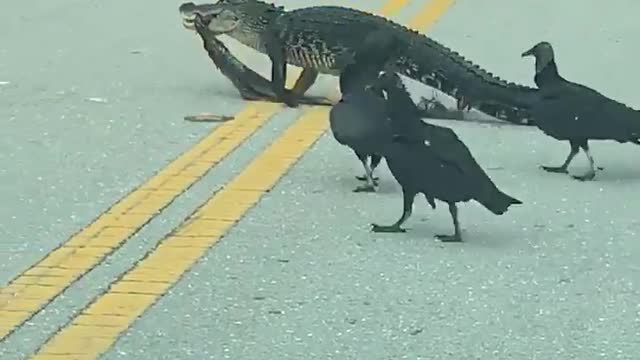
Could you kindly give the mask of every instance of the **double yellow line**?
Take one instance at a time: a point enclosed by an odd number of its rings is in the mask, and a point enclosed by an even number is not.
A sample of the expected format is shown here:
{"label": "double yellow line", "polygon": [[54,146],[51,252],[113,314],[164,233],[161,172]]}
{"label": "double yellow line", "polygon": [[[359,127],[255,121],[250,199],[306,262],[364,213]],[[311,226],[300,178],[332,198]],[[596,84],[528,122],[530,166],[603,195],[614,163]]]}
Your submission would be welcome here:
{"label": "double yellow line", "polygon": [[[107,292],[97,298],[42,346],[33,359],[95,359],[110,348],[119,336],[162,295],[262,197],[328,128],[327,118],[329,109],[325,107],[311,107],[244,170],[213,196],[119,279],[111,284]],[[230,122],[221,125],[194,147],[115,205],[91,224],[0,290],[0,341],[39,311],[75,281],[101,262],[103,258],[117,249],[129,238],[232,151],[248,138],[282,108],[281,104],[252,102]],[[430,0],[408,24],[412,28],[424,30],[442,15],[455,0]],[[381,10],[382,15],[391,16],[408,4],[409,0],[389,0]]]}
{"label": "double yellow line", "polygon": [[113,252],[181,194],[195,183],[213,167],[248,138],[280,110],[281,105],[272,103],[253,103],[237,115],[234,121],[228,122],[218,127],[209,135],[146,182],[119,201],[99,217],[41,260],[11,281],[7,287],[0,289],[0,342],[14,331],[14,330],[32,317],[74,282],[101,262],[105,257]]}

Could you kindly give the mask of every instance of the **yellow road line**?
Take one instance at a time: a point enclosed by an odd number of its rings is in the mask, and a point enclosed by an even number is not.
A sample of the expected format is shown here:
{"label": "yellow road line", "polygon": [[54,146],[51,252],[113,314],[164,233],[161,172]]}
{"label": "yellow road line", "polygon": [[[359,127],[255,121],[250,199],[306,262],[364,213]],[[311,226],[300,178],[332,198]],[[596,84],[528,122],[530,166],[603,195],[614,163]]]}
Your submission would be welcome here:
{"label": "yellow road line", "polygon": [[66,356],[66,359],[95,359],[115,342],[118,335],[124,331],[149,307],[163,294],[213,245],[258,201],[324,132],[328,107],[316,107],[305,117],[291,126],[244,170],[165,238],[136,265],[121,278],[112,284],[107,292],[91,304],[41,348],[34,358],[40,360]]}
{"label": "yellow road line", "polygon": [[92,223],[80,231],[33,266],[10,282],[5,288],[0,289],[0,341],[7,337],[18,327],[28,320],[61,293],[70,285],[122,245],[126,239],[133,235],[184,191],[197,181],[259,128],[281,108],[281,104],[256,102],[237,115],[234,120],[220,125],[210,134],[138,188],[130,193],[101,215]]}
{"label": "yellow road line", "polygon": [[455,0],[431,0],[425,4],[425,5],[409,22],[407,26],[422,32],[427,32],[432,25],[452,6]]}
{"label": "yellow road line", "polygon": [[[188,271],[192,265],[253,207],[265,192],[269,191],[287,171],[320,137],[328,128],[327,116],[329,111],[328,107],[312,107],[293,124],[244,170],[165,238],[139,262],[119,279],[111,284],[107,292],[96,299],[42,346],[32,358],[38,360],[65,359],[94,360],[111,347],[122,333]],[[439,15],[423,16],[433,22],[445,11],[446,7],[427,7],[425,11],[437,11]],[[425,27],[430,24],[426,22],[415,27]]]}
{"label": "yellow road line", "polygon": [[397,0],[395,1],[389,1],[380,9],[379,13],[384,15],[385,16],[389,17],[394,15],[411,2],[409,1],[411,0]]}

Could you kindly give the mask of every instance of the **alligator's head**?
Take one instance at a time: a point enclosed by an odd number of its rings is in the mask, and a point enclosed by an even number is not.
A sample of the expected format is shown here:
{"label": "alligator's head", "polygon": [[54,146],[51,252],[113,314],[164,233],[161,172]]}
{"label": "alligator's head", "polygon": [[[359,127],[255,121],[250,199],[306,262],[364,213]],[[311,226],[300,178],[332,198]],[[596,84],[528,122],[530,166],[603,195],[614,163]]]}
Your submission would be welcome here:
{"label": "alligator's head", "polygon": [[523,57],[532,56],[535,58],[536,66],[536,71],[538,72],[545,68],[548,64],[554,61],[554,51],[552,46],[549,42],[543,41],[538,43],[534,46],[520,55]]}
{"label": "alligator's head", "polygon": [[196,14],[205,14],[215,9],[215,4],[207,4],[197,5],[191,2],[187,2],[189,3],[184,3],[179,6],[179,12],[182,18],[182,23],[185,28],[191,30],[195,30],[195,24]]}
{"label": "alligator's head", "polygon": [[195,29],[194,22],[196,13],[200,15],[211,32],[217,35],[226,34],[247,45],[254,48],[258,45],[257,41],[258,37],[265,28],[268,23],[284,12],[283,7],[260,1],[254,0],[219,0],[214,3],[196,5],[191,2],[181,4],[179,9],[184,27],[193,30]]}

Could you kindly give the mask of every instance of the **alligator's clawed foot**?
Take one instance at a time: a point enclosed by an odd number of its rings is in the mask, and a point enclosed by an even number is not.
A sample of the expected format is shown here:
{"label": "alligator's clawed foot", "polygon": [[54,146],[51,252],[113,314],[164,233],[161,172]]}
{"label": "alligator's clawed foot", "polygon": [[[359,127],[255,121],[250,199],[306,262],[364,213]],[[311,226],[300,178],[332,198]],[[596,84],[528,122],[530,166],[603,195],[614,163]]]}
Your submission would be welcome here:
{"label": "alligator's clawed foot", "polygon": [[296,97],[289,94],[286,94],[288,95],[284,95],[281,99],[281,102],[285,104],[287,107],[292,108],[296,108],[299,106],[300,102],[300,97]]}
{"label": "alligator's clawed foot", "polygon": [[354,189],[353,192],[376,192],[375,186],[373,185],[361,185],[363,186],[359,186]]}
{"label": "alligator's clawed foot", "polygon": [[302,104],[306,105],[327,106],[333,106],[334,102],[329,99],[324,97],[308,96],[304,96],[299,98],[299,103]]}
{"label": "alligator's clawed foot", "polygon": [[269,97],[259,93],[252,90],[245,90],[240,90],[240,94],[243,100],[250,101],[275,101],[275,99]]}
{"label": "alligator's clawed foot", "polygon": [[594,171],[590,171],[583,175],[572,175],[571,177],[574,179],[581,181],[590,181],[594,179],[596,174],[595,173]]}
{"label": "alligator's clawed foot", "polygon": [[296,107],[300,104],[308,105],[323,106],[334,106],[333,102],[329,99],[324,97],[309,96],[305,96],[301,97],[295,101],[286,102],[290,100],[284,101],[272,95],[268,95],[261,92],[253,88],[247,87],[247,88],[240,90],[240,94],[243,99],[247,101],[261,101],[279,103],[284,103],[288,106],[292,107]]}
{"label": "alligator's clawed foot", "polygon": [[258,101],[271,102],[282,103],[282,100],[278,98],[274,95],[266,93],[260,90],[253,86],[249,83],[245,83],[243,88],[238,89],[242,98],[247,101]]}
{"label": "alligator's clawed foot", "polygon": [[562,166],[554,167],[541,165],[540,168],[548,172],[555,173],[568,173],[567,168]]}
{"label": "alligator's clawed foot", "polygon": [[374,223],[370,225],[372,226],[371,231],[378,233],[405,233],[406,229],[402,228],[398,225],[382,226]]}
{"label": "alligator's clawed foot", "polygon": [[460,235],[458,234],[449,235],[445,235],[437,234],[439,235],[435,235],[435,238],[443,242],[462,242],[462,239]]}

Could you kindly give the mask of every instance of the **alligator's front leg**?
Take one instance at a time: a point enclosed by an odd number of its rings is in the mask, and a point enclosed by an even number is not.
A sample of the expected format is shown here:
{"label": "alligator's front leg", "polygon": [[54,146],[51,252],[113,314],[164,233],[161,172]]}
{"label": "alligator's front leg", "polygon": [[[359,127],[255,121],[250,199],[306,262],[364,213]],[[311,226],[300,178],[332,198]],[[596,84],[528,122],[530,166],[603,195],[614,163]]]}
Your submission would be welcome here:
{"label": "alligator's front leg", "polygon": [[272,63],[271,76],[271,87],[278,100],[285,103],[288,107],[297,107],[299,102],[299,96],[293,92],[286,89],[286,72],[287,68],[286,55],[286,50],[280,39],[278,37],[274,32],[266,31],[264,36],[266,52]]}
{"label": "alligator's front leg", "polygon": [[[197,15],[194,24],[197,32],[200,36],[203,42],[204,47],[209,57],[217,68],[221,71],[223,75],[229,79],[240,93],[243,99],[276,102],[281,102],[272,90],[271,82],[245,65],[231,53],[228,49],[203,22],[201,16]],[[302,96],[298,99],[300,103],[311,105],[325,105],[330,106],[334,104],[328,99],[321,97]]]}
{"label": "alligator's front leg", "polygon": [[293,87],[291,90],[296,96],[303,96],[310,87],[314,84],[318,77],[319,73],[316,69],[312,68],[304,68]]}

